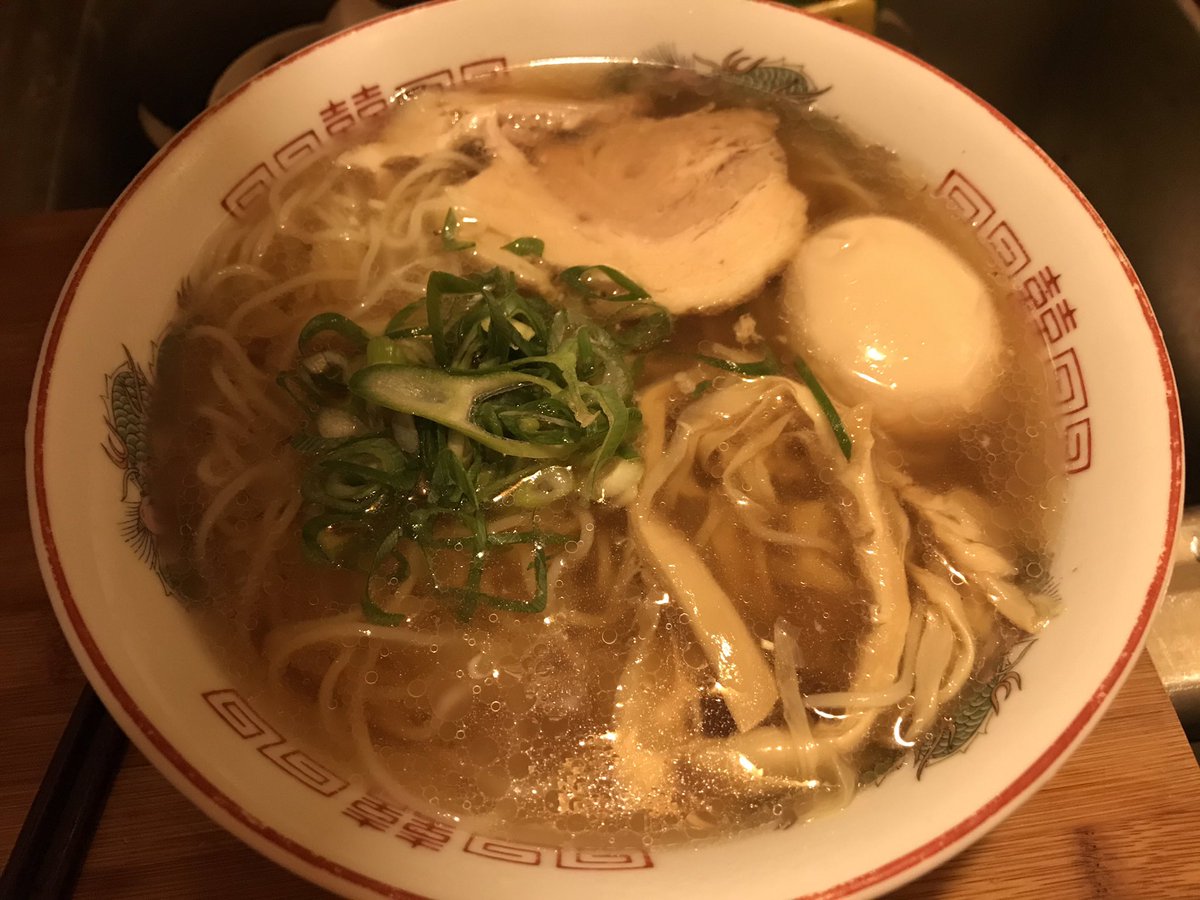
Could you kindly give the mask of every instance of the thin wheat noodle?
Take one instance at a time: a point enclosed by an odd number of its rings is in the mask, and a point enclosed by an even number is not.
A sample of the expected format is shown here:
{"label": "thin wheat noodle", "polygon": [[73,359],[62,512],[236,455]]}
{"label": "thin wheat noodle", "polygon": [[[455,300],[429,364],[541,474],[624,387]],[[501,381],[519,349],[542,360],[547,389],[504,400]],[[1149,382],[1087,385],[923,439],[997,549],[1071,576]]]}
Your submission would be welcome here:
{"label": "thin wheat noodle", "polygon": [[205,509],[195,529],[195,553],[199,559],[205,559],[208,540],[216,521],[230,503],[249,485],[269,471],[272,463],[267,461],[245,470],[222,488]]}

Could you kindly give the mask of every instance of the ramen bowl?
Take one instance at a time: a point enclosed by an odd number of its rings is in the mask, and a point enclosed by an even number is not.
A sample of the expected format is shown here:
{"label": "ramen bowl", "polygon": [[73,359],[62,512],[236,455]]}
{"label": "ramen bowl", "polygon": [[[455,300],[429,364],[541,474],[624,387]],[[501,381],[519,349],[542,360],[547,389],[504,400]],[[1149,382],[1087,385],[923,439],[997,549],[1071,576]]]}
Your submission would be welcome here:
{"label": "ramen bowl", "polygon": [[[137,177],[105,217],[72,272],[47,331],[30,407],[28,489],[40,564],[55,611],[80,663],[112,714],[163,774],[207,814],[263,854],[314,882],[349,896],[527,896],[538,893],[600,898],[616,891],[660,896],[855,896],[881,893],[939,864],[993,827],[1050,776],[1091,729],[1130,670],[1164,586],[1181,503],[1181,434],[1174,384],[1158,327],[1129,263],[1086,200],[1045,154],[988,105],[925,64],[868,37],[779,5],[731,0],[674,3],[450,0],[398,12],[306,48],[234,91],[179,134]],[[243,216],[274,182],[383,109],[388,96],[420,87],[456,85],[540,60],[653,60],[664,56],[701,71],[754,79],[761,90],[816,94],[816,108],[896,153],[992,253],[1046,344],[1066,452],[1067,502],[1051,574],[1061,593],[1062,612],[1022,656],[1019,681],[980,685],[979,710],[999,705],[858,797],[844,811],[787,829],[758,831],[707,843],[631,850],[596,845],[540,846],[434,819],[423,810],[381,800],[358,777],[321,762],[285,724],[250,702],[155,570],[155,521],[147,501],[145,423],[153,377],[153,348],[174,314],[177,290],[207,238],[225,221]]]}

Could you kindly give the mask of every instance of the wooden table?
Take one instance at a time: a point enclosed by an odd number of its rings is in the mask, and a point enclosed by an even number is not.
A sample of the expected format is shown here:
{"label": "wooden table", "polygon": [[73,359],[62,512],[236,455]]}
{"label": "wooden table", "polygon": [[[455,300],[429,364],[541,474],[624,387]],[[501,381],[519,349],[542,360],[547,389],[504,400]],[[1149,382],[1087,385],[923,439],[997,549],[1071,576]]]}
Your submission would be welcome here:
{"label": "wooden table", "polygon": [[[1144,656],[1102,722],[1064,768],[1025,806],[974,848],[894,895],[903,898],[1200,898],[1200,772],[1150,661]],[[0,602],[0,858],[6,861],[47,763],[84,682],[55,621],[39,577],[25,510],[23,437],[26,403],[42,332],[66,272],[99,217],[99,211],[82,211],[0,223],[0,296],[6,326],[0,330],[0,356],[13,379],[0,396],[0,562],[6,583]],[[83,898],[307,898],[327,895],[265,860],[211,823],[168,785],[136,750],[127,752],[80,878],[76,896]]]}

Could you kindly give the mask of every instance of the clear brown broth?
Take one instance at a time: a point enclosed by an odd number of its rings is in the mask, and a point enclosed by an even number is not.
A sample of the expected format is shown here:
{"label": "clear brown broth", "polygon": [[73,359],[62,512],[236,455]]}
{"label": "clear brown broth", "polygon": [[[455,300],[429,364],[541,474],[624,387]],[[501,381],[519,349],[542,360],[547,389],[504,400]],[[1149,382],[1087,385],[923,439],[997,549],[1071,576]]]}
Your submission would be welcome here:
{"label": "clear brown broth", "polygon": [[[252,451],[284,474],[282,496],[246,496],[229,527],[197,557],[193,540],[209,491],[195,475],[199,457],[216,437],[200,407],[227,404],[204,373],[214,357],[211,345],[167,338],[160,355],[153,413],[154,504],[165,529],[161,548],[172,576],[230,670],[272,722],[340,770],[372,784],[379,778],[360,767],[345,733],[331,733],[317,706],[323,679],[342,660],[364,682],[371,737],[387,769],[409,798],[445,816],[481,822],[484,829],[554,842],[570,840],[626,845],[719,835],[796,818],[797,810],[787,793],[749,794],[734,786],[684,773],[672,791],[631,794],[613,781],[611,731],[616,690],[627,656],[634,650],[638,605],[652,602],[660,587],[649,574],[618,596],[603,589],[628,557],[630,537],[622,510],[597,509],[594,533],[605,545],[571,573],[564,587],[571,609],[586,616],[608,614],[602,625],[565,627],[552,617],[523,621],[516,635],[495,611],[463,625],[436,609],[421,617],[419,628],[452,636],[433,646],[392,648],[357,671],[357,643],[317,643],[294,656],[279,690],[267,687],[262,646],[272,628],[353,611],[362,589],[359,577],[307,564],[293,532],[265,562],[260,587],[249,600],[242,596],[257,516],[298,484],[302,460],[283,442]],[[502,89],[569,96],[603,96],[614,90],[641,90],[651,96],[653,115],[674,115],[712,105],[757,105],[776,111],[793,183],[808,196],[811,229],[866,210],[860,196],[869,196],[874,211],[894,215],[920,226],[952,247],[990,284],[1007,350],[996,403],[963,427],[924,441],[887,441],[880,451],[934,491],[965,486],[990,500],[1008,549],[1027,565],[1030,579],[1046,568],[1062,486],[1060,446],[1047,386],[1045,354],[992,259],[919,178],[885,149],[865,142],[835,121],[805,107],[684,73],[570,66],[510,73]],[[810,693],[846,689],[870,615],[870,595],[854,567],[849,534],[834,519],[827,528],[845,548],[833,573],[818,573],[797,554],[765,551],[734,521],[702,555],[758,638],[768,640],[774,618],[785,613],[804,635],[802,681]],[[786,317],[776,278],[748,303],[720,315],[681,318],[671,340],[645,361],[643,385],[680,372],[695,376],[694,354],[715,344],[731,345],[735,320],[748,313],[777,354],[788,357]],[[674,653],[668,669],[684,673],[702,693],[712,679],[705,658],[676,609],[668,608],[661,634]],[[1018,634],[993,615],[978,621],[981,647],[976,677],[985,678],[1004,658]],[[456,683],[469,684],[472,691],[427,740],[406,740]],[[225,316],[247,297],[232,287],[219,303],[181,311],[175,331]],[[828,500],[828,488],[815,473],[798,471],[786,487],[795,502]],[[303,269],[306,256],[283,245],[266,264],[277,283]],[[671,522],[688,534],[702,526],[704,507],[683,503],[670,510]],[[882,735],[855,763],[867,772],[898,750]],[[468,672],[478,647],[508,642],[491,672]],[[707,697],[697,732],[728,730],[727,714]],[[825,178],[831,158],[858,186],[851,192]],[[771,468],[789,468],[790,447],[772,447]],[[252,361],[271,356],[270,341],[246,347]],[[679,409],[689,399],[682,387],[670,400]],[[318,166],[300,178],[324,178],[329,170]],[[545,525],[566,511],[545,510]]]}

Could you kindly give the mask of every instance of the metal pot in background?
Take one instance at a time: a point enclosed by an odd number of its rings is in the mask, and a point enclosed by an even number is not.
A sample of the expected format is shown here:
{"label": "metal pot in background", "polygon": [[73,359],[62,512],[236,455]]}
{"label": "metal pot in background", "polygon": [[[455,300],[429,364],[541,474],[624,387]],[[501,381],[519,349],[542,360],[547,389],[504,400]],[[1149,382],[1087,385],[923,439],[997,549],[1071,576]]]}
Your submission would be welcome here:
{"label": "metal pot in background", "polygon": [[1174,551],[1174,571],[1169,587],[1148,637],[1147,648],[1190,741],[1195,745],[1200,739],[1200,507],[1192,507],[1185,510]]}

